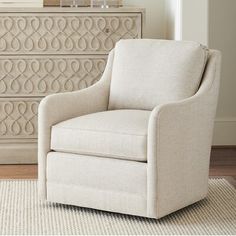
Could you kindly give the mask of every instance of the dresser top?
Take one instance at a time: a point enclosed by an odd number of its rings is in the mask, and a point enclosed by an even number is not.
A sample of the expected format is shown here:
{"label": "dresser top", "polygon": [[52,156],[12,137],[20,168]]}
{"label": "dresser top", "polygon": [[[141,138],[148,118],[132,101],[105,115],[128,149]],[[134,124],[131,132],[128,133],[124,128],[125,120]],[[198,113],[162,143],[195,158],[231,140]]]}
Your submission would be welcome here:
{"label": "dresser top", "polygon": [[72,7],[52,7],[32,8],[4,8],[0,8],[0,13],[17,13],[21,12],[30,13],[37,13],[44,12],[49,13],[47,12],[54,13],[63,13],[61,12],[70,13],[140,13],[140,12],[144,13],[146,9],[134,6],[124,6],[122,7],[111,7],[107,9],[105,9],[97,7],[91,8],[93,7],[76,7],[78,8]]}

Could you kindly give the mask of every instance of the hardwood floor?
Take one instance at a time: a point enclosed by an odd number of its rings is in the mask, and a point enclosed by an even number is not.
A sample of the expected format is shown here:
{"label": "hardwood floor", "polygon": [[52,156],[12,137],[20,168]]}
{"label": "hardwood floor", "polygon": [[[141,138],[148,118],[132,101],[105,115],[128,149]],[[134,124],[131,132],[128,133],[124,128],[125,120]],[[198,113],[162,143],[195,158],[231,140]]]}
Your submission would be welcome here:
{"label": "hardwood floor", "polygon": [[[214,148],[212,151],[211,158],[210,171],[209,173],[210,177],[219,178],[217,177],[222,177],[226,178],[229,182],[235,186],[236,186],[236,148],[229,149],[225,150],[224,148]],[[0,179],[37,179],[37,165],[0,165]]]}
{"label": "hardwood floor", "polygon": [[0,165],[0,179],[37,179],[37,165]]}
{"label": "hardwood floor", "polygon": [[235,146],[229,147],[222,147],[218,146],[220,147],[214,147],[212,150],[211,154],[210,171],[209,173],[210,177],[223,177],[229,181],[235,188],[236,186],[236,148]]}
{"label": "hardwood floor", "polygon": [[[0,165],[0,179],[36,179],[37,177],[37,165]],[[228,166],[212,165],[210,168],[210,176],[212,177],[217,176],[228,176],[236,178],[236,165],[234,166]]]}

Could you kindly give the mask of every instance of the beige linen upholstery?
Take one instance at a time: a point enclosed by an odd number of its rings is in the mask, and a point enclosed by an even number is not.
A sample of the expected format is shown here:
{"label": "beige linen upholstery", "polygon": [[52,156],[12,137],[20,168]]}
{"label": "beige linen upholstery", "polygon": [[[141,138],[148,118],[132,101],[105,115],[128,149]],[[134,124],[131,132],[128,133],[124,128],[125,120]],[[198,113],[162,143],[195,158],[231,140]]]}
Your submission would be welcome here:
{"label": "beige linen upholstery", "polygon": [[197,93],[193,96],[184,100],[161,105],[157,106],[152,112],[149,123],[148,132],[148,202],[148,212],[153,216],[161,217],[183,207],[191,204],[205,197],[207,193],[208,187],[209,158],[211,149],[214,120],[216,110],[218,95],[220,79],[221,57],[219,52],[211,50],[207,66],[202,83]]}
{"label": "beige linen upholstery", "polygon": [[88,88],[80,91],[71,92],[67,93],[62,93],[50,95],[43,99],[40,104],[39,109],[38,123],[39,127],[38,132],[38,165],[39,169],[38,176],[39,182],[38,186],[40,195],[44,198],[46,197],[46,162],[47,154],[51,149],[50,145],[51,143],[51,127],[59,122],[79,116],[91,113],[107,110],[108,106],[109,92],[112,69],[113,59],[114,55],[114,51],[111,51],[108,60],[106,68],[102,77],[99,82]]}
{"label": "beige linen upholstery", "polygon": [[100,156],[131,160],[143,161],[147,161],[147,134],[148,122],[151,111],[135,110],[114,110],[112,111],[100,112],[78,117],[59,123],[52,127],[51,149],[59,152],[74,153]]}
{"label": "beige linen upholstery", "polygon": [[[77,92],[52,95],[44,99],[40,105],[39,112],[39,193],[42,198],[51,201],[117,212],[154,218],[159,218],[202,199],[206,196],[208,187],[208,178],[209,160],[214,120],[219,90],[221,57],[220,52],[212,50],[207,51],[208,59],[201,82],[197,80],[196,76],[183,72],[179,77],[165,78],[167,84],[174,80],[180,80],[180,84],[189,83],[188,87],[191,91],[179,88],[181,95],[163,102],[162,97],[158,95],[160,102],[155,97],[149,98],[149,92],[150,86],[145,86],[146,80],[153,84],[157,92],[159,91],[154,79],[149,80],[150,73],[146,75],[142,73],[137,77],[139,86],[134,85],[136,81],[132,78],[126,78],[127,85],[130,89],[129,100],[134,102],[134,106],[128,107],[123,98],[116,92],[115,96],[112,94],[115,88],[110,87],[110,83],[113,79],[113,63],[116,59],[118,48],[110,53],[108,63],[102,79],[92,87]],[[187,71],[195,70],[201,74],[202,67],[195,68],[195,63],[203,64],[203,52],[199,53],[204,48],[195,43],[188,42],[188,48],[185,42],[162,41],[156,40],[156,44],[161,44],[163,52],[170,47],[174,49],[183,47],[183,52],[189,55],[186,51],[191,50],[191,58],[199,58],[193,63],[181,64],[183,60],[179,60],[179,68],[191,67]],[[101,136],[80,132],[83,127],[97,132],[110,131],[112,136],[106,137],[106,147],[101,144]],[[120,140],[117,145],[111,142],[120,138],[114,136],[118,130],[124,131],[125,128],[131,138]],[[73,135],[67,134],[66,141],[57,137],[64,132],[58,132],[57,127],[67,127],[73,131]],[[148,58],[142,57],[142,49],[139,56],[143,61],[143,67],[150,67],[158,56]],[[147,134],[145,148],[144,141],[139,143],[131,134]],[[153,40],[144,40],[143,43],[148,51],[148,44],[155,44]],[[130,109],[139,107],[140,110],[128,110],[121,111],[115,110],[119,107]],[[141,100],[132,95],[138,87],[140,91],[136,94]],[[97,147],[90,147],[88,140],[93,144],[98,141]],[[145,94],[147,98],[144,103],[140,102]],[[121,152],[126,157],[125,160],[120,159]],[[109,98],[112,111],[108,111]],[[108,114],[121,114],[114,118]],[[62,145],[67,145],[70,149],[64,150]],[[131,112],[129,124],[127,112]],[[90,152],[82,153],[82,147]],[[137,155],[135,159],[129,159],[132,155]],[[163,64],[170,62],[167,57]],[[52,151],[56,144],[58,150]],[[143,71],[137,66],[136,71]],[[115,78],[122,83],[122,78]],[[179,57],[174,53],[177,62]],[[155,101],[157,106],[152,107]],[[146,89],[145,93],[139,92]],[[136,114],[137,120],[133,119]],[[119,150],[123,147],[125,151]],[[146,147],[146,156],[144,152]]]}
{"label": "beige linen upholstery", "polygon": [[68,204],[77,205],[84,207],[89,207],[103,210],[128,213],[130,214],[146,216],[147,202],[147,177],[146,173],[147,163],[140,162],[98,157],[94,156],[76,155],[58,152],[49,152],[47,159],[47,200],[57,202]]}
{"label": "beige linen upholstery", "polygon": [[[207,60],[208,52],[205,47],[201,46],[200,43],[171,41],[167,43],[166,40],[150,40],[141,39],[139,40],[123,40],[117,43],[115,49],[115,56],[114,60],[110,93],[109,105],[109,109],[144,109],[151,110],[157,105],[186,98],[192,96],[197,90],[199,86],[205,66]],[[153,63],[144,63],[152,60]]]}

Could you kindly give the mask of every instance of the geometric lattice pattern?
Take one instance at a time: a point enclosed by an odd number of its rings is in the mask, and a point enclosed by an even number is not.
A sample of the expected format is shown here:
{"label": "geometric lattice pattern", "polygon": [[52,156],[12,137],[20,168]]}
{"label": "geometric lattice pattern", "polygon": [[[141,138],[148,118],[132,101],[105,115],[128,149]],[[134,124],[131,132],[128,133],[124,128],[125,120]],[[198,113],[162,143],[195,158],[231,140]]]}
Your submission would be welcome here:
{"label": "geometric lattice pattern", "polygon": [[47,95],[55,93],[75,91],[86,88],[92,85],[100,79],[105,69],[108,53],[120,39],[126,39],[141,38],[142,34],[142,11],[135,12],[123,11],[118,8],[111,12],[83,11],[70,12],[60,7],[57,11],[47,12],[51,9],[44,8],[31,13],[32,9],[11,10],[2,10],[0,14],[0,139],[1,147],[4,147],[4,143],[20,144],[24,145],[25,142],[37,142],[37,120],[38,106],[41,99]]}
{"label": "geometric lattice pattern", "polygon": [[100,79],[105,68],[106,62],[106,56],[101,56],[92,58],[79,56],[60,56],[51,58],[47,56],[41,56],[33,58],[23,56],[22,58],[10,56],[8,57],[0,57],[0,95],[37,96],[44,96],[53,93],[66,92],[83,89],[92,85]]}
{"label": "geometric lattice pattern", "polygon": [[37,54],[47,53],[52,54],[58,53],[63,54],[73,53],[74,54],[82,53],[87,54],[94,54],[94,52],[100,52],[105,54],[113,48],[116,42],[123,38],[137,38],[141,36],[141,33],[139,27],[141,20],[140,14],[106,14],[92,13],[82,14],[66,13],[58,15],[53,15],[49,13],[26,14],[22,15],[10,13],[7,16],[0,15],[0,52],[24,54],[24,53]]}
{"label": "geometric lattice pattern", "polygon": [[9,138],[7,137],[15,138],[13,137],[22,138],[37,138],[37,117],[39,100],[20,100],[22,101],[12,99],[4,100],[0,99],[0,138]]}

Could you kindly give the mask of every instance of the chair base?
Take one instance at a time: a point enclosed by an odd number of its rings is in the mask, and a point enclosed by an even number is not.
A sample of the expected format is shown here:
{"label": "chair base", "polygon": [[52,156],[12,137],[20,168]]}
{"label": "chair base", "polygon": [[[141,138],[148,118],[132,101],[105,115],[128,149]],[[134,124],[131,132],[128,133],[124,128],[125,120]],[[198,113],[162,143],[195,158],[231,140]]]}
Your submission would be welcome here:
{"label": "chair base", "polygon": [[50,152],[47,157],[47,201],[90,208],[114,212],[147,217],[147,163],[98,157],[55,152]]}

